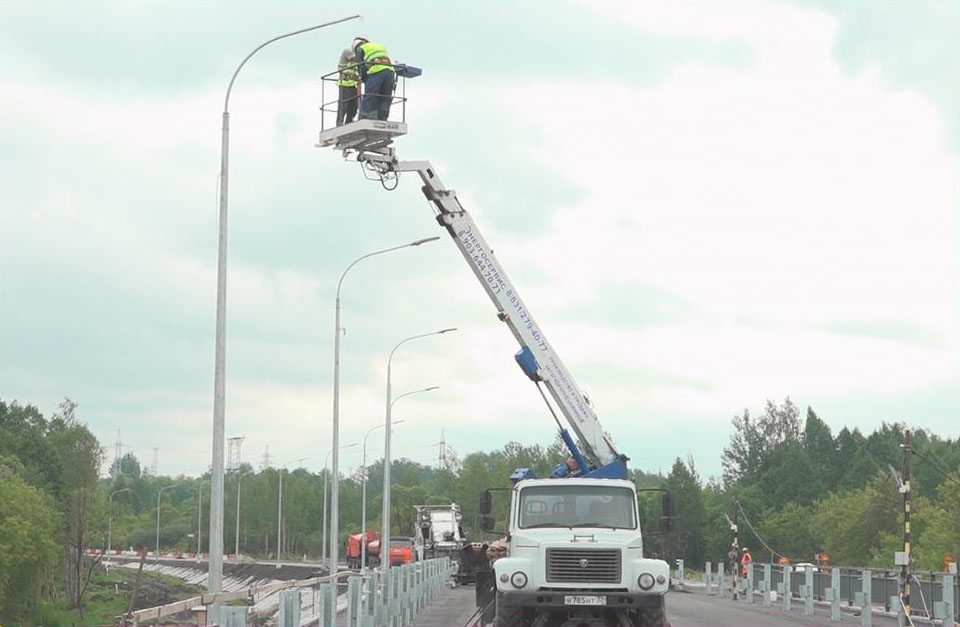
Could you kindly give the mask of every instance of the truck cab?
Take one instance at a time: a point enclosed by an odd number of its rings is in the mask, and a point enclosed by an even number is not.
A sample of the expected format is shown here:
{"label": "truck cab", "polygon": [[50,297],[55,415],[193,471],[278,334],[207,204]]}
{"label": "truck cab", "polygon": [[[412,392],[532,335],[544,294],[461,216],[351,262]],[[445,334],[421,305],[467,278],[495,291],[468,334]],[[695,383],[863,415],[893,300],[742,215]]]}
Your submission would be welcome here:
{"label": "truck cab", "polygon": [[[631,481],[616,479],[571,478],[521,480],[513,487],[507,525],[507,556],[498,559],[492,564],[495,587],[495,607],[494,624],[500,627],[536,626],[568,623],[665,626],[664,597],[669,585],[669,568],[666,561],[644,558],[635,485]],[[480,507],[489,511],[489,497]],[[490,527],[487,516],[484,525]]]}

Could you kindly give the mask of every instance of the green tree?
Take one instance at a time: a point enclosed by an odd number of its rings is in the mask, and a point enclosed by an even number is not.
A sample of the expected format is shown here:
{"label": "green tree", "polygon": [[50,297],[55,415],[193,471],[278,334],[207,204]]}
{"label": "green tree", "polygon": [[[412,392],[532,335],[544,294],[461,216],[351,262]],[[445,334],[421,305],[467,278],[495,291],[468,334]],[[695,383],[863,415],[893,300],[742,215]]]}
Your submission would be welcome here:
{"label": "green tree", "polygon": [[813,520],[822,545],[818,548],[828,551],[834,563],[861,567],[871,562],[882,545],[885,535],[894,535],[901,531],[900,512],[902,505],[902,498],[888,473],[880,472],[863,488],[840,494],[832,494],[817,504]]}
{"label": "green tree", "polygon": [[667,551],[670,556],[682,558],[689,564],[698,564],[704,559],[703,526],[706,519],[706,510],[703,503],[699,477],[691,459],[686,463],[677,458],[665,482],[665,486],[670,492],[674,501],[675,517],[673,528],[667,537]]}
{"label": "green tree", "polygon": [[135,454],[127,452],[119,461],[119,471],[118,475],[122,475],[130,478],[137,479],[141,476],[141,465]]}
{"label": "green tree", "polygon": [[767,512],[763,517],[762,522],[758,524],[758,532],[770,547],[796,561],[813,561],[813,555],[819,550],[816,530],[814,525],[812,508],[789,502],[780,510]]}
{"label": "green tree", "polygon": [[65,525],[65,569],[68,599],[71,609],[79,609],[82,617],[82,603],[92,566],[87,566],[85,556],[89,538],[89,517],[95,502],[97,481],[102,460],[102,449],[99,442],[87,428],[76,420],[76,403],[67,398],[61,403],[51,422],[52,432],[50,442],[60,469],[60,491],[58,499]]}
{"label": "green tree", "polygon": [[0,491],[0,617],[11,618],[21,617],[35,607],[42,582],[47,578],[57,562],[57,546],[55,540],[57,529],[57,517],[48,497],[41,489],[30,485],[19,476],[0,472],[0,481],[3,485]]}

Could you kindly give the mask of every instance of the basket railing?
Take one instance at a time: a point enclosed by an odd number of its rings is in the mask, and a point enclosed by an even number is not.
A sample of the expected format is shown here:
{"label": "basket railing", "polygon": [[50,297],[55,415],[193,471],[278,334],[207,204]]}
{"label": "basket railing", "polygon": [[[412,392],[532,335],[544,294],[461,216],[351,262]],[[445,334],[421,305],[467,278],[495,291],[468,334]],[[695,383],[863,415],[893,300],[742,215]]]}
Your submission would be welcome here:
{"label": "basket railing", "polygon": [[[335,128],[338,115],[338,111],[341,104],[340,92],[338,83],[341,71],[359,68],[360,63],[341,68],[320,76],[321,88],[320,121],[321,131]],[[396,78],[393,93],[389,96],[372,96],[376,98],[391,98],[390,119],[398,122],[396,112],[399,103],[399,121],[405,123],[405,111],[406,107],[405,84],[406,78],[396,71]],[[362,119],[362,99],[367,95],[361,94],[362,88],[362,81],[358,81],[356,95],[343,99],[344,104],[355,101],[357,105],[357,111],[355,119]],[[336,97],[330,100],[327,99],[326,93],[328,85]],[[396,68],[402,66],[396,65],[390,66]],[[395,92],[400,91],[400,96]]]}

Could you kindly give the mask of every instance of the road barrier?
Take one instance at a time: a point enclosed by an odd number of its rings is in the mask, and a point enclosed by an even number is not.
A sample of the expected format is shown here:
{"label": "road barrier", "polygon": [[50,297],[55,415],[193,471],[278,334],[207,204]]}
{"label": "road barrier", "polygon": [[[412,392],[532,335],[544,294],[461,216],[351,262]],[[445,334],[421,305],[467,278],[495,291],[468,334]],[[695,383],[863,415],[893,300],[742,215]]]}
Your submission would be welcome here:
{"label": "road barrier", "polygon": [[[883,611],[898,615],[902,625],[907,622],[899,593],[899,570],[838,567],[818,567],[810,565],[759,565],[751,563],[747,567],[747,577],[740,582],[746,603],[756,603],[755,595],[759,594],[765,607],[779,601],[784,612],[791,612],[793,599],[803,602],[802,612],[805,616],[814,614],[816,605],[828,606],[831,620],[841,620],[841,608],[845,606],[859,611],[862,627],[871,627],[873,611]],[[911,575],[912,598],[911,617],[919,616],[938,621],[945,627],[953,627],[960,622],[960,589],[955,573],[923,571]],[[716,573],[712,572],[712,562],[706,562],[704,576],[706,593],[713,596],[716,583],[722,596],[727,589],[722,565],[717,564]]]}
{"label": "road barrier", "polygon": [[[275,627],[299,627],[305,600],[307,618],[316,619],[318,627],[408,627],[420,612],[440,594],[456,570],[449,557],[390,567],[390,590],[384,590],[382,572],[373,570],[358,573],[345,571],[336,575],[272,583],[238,591],[202,595],[163,606],[136,611],[119,618],[120,623],[126,625],[148,624],[182,612],[212,605],[244,600],[249,604],[256,604],[269,595],[278,594],[278,614]],[[221,605],[219,619],[220,627],[246,627],[248,607]],[[342,579],[346,579],[345,605],[340,593],[344,585]],[[197,624],[209,624],[204,611]],[[346,618],[336,615],[345,610]]]}

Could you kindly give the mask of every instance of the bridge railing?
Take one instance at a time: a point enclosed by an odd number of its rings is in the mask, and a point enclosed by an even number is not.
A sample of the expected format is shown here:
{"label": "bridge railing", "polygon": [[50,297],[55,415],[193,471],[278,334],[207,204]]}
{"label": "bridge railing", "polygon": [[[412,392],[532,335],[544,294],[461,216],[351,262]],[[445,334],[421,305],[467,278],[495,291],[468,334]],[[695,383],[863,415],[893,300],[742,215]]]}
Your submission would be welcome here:
{"label": "bridge railing", "polygon": [[[842,606],[860,609],[862,626],[869,627],[873,611],[885,611],[905,617],[904,604],[900,596],[899,569],[871,569],[867,568],[798,566],[750,563],[746,578],[740,578],[737,573],[724,573],[723,565],[707,562],[704,574],[704,583],[707,594],[733,595],[752,603],[759,601],[768,606],[777,603],[786,611],[790,611],[795,600],[801,603],[804,614],[813,614],[815,606],[829,605],[832,620],[839,620]],[[911,577],[911,616],[920,616],[941,621],[944,627],[951,627],[960,621],[960,588],[956,574],[931,571],[915,571]]]}

